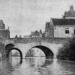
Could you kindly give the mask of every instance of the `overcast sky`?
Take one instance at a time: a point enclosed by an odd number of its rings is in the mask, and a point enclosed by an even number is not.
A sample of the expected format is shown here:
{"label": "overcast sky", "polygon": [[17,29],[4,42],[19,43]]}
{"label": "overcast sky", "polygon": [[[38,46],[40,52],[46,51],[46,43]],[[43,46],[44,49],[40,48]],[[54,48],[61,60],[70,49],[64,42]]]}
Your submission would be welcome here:
{"label": "overcast sky", "polygon": [[11,35],[12,37],[16,35],[16,34],[21,35],[27,35],[32,31],[38,30],[42,29],[44,32],[45,27],[45,23],[49,21],[50,21],[51,16],[52,18],[56,18],[54,17],[58,18],[62,17],[65,11],[69,10],[70,5],[74,5],[75,4],[75,0],[0,0],[0,19],[4,19],[3,20],[6,25],[6,29],[9,25],[11,33]]}

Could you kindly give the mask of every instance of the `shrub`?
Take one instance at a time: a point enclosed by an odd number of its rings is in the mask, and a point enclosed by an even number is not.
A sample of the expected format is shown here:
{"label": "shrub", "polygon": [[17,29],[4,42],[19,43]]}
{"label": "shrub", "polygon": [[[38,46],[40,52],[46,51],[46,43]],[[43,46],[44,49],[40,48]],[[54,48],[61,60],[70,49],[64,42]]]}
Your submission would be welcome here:
{"label": "shrub", "polygon": [[64,44],[64,45],[59,51],[57,57],[58,59],[69,60],[74,60],[75,62],[75,38],[72,39],[68,42]]}

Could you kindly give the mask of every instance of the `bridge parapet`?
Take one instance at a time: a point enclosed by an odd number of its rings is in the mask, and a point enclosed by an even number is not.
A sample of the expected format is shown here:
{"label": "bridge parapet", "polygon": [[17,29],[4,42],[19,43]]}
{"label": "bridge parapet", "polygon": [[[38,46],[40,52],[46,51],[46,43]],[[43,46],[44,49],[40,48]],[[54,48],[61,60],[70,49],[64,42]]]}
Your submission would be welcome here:
{"label": "bridge parapet", "polygon": [[17,43],[24,43],[24,44],[36,42],[44,42],[53,43],[60,44],[58,43],[62,44],[61,43],[63,44],[69,40],[71,39],[58,38],[52,38],[54,39],[50,38],[47,38],[35,37],[36,38],[32,37],[30,38],[22,38],[14,39],[14,42]]}

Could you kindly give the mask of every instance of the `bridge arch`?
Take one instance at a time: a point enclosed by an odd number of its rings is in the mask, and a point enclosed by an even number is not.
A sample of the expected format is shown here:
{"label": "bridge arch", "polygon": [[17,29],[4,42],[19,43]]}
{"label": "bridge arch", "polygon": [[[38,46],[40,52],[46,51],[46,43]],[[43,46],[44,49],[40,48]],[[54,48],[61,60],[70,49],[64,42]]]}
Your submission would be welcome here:
{"label": "bridge arch", "polygon": [[44,53],[46,57],[46,59],[51,58],[55,57],[54,56],[54,52],[53,54],[52,50],[45,46],[41,45],[38,45],[33,47],[30,49],[36,48],[41,49]]}
{"label": "bridge arch", "polygon": [[14,47],[15,45],[12,43],[10,43],[5,46],[5,50],[8,50]]}
{"label": "bridge arch", "polygon": [[20,54],[20,63],[22,63],[22,60],[23,56],[21,50],[17,48],[12,48],[9,50],[8,51],[6,54],[6,57],[9,58],[10,52],[14,50],[18,51]]}
{"label": "bridge arch", "polygon": [[[20,59],[24,58],[23,57],[22,52],[20,49],[14,47],[15,45],[11,43],[9,45],[8,43],[5,47],[6,55],[7,58],[9,58],[10,52],[14,50],[18,51],[20,55]],[[21,59],[20,63],[22,61]]]}

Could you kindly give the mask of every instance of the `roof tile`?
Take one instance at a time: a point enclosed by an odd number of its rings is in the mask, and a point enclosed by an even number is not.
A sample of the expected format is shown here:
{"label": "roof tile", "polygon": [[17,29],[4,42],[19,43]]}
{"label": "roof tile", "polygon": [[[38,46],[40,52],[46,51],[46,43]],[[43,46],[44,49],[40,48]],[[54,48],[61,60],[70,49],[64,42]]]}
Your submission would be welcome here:
{"label": "roof tile", "polygon": [[54,25],[75,25],[75,19],[59,19],[53,18],[52,20]]}

